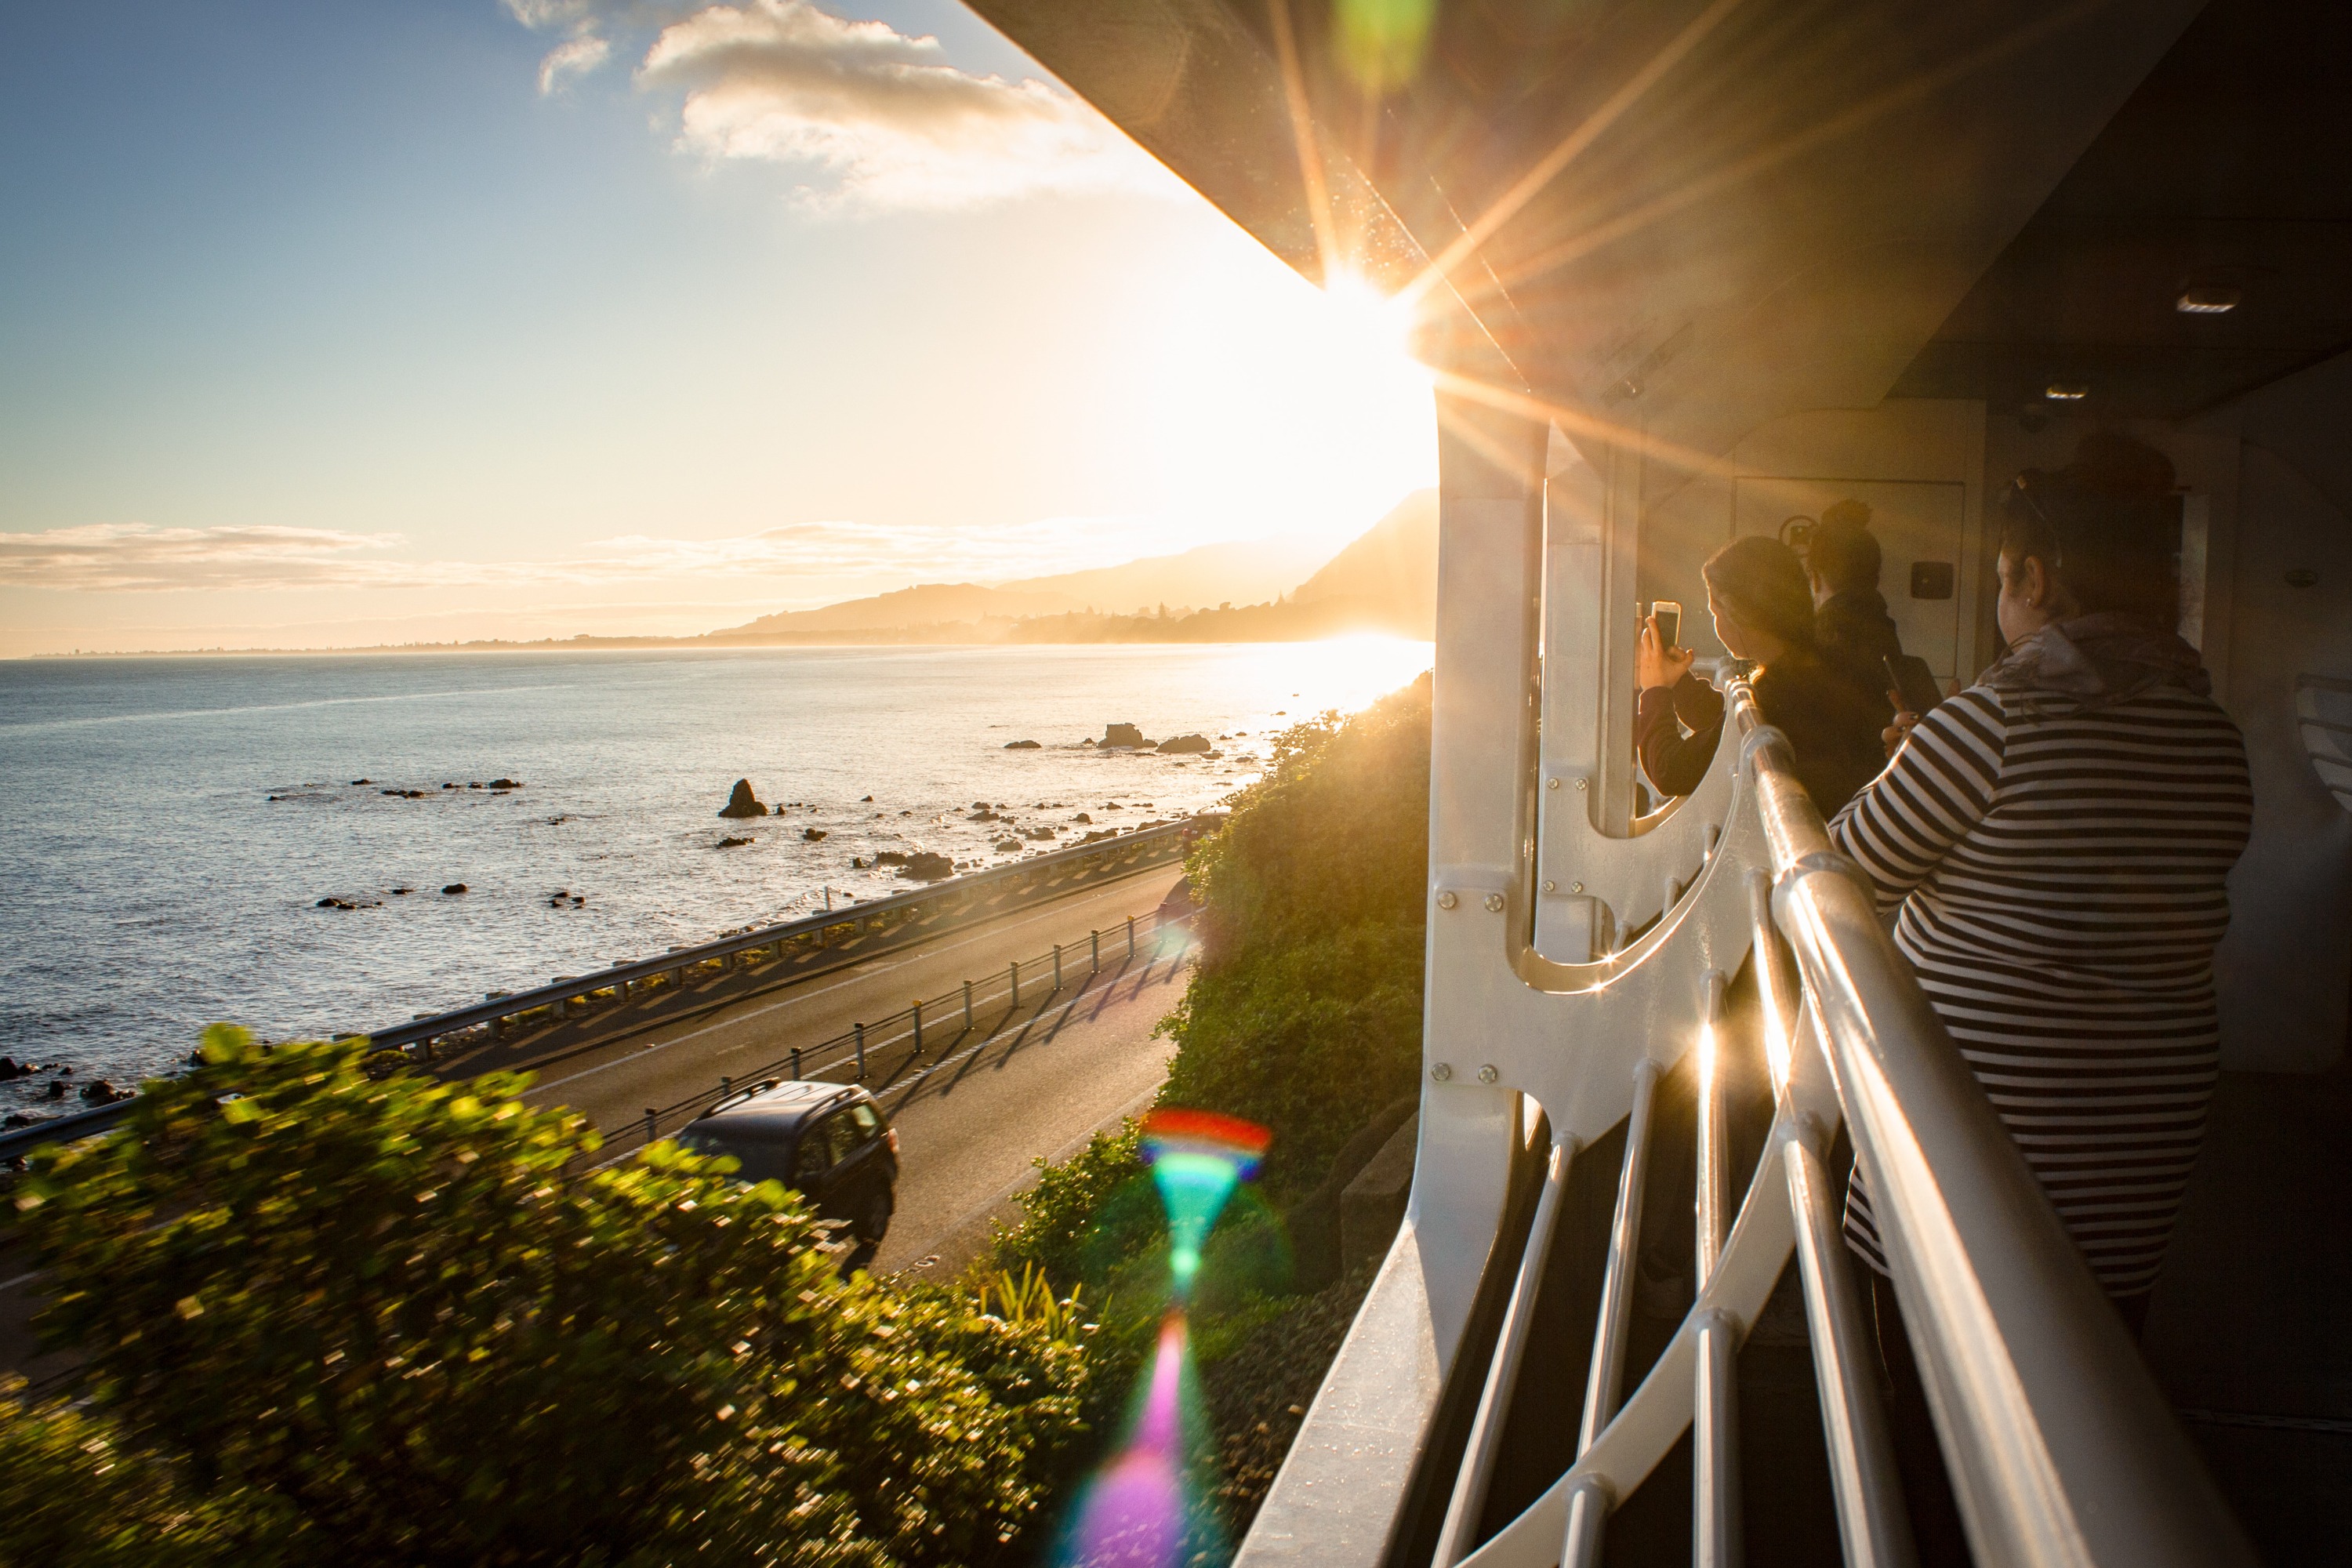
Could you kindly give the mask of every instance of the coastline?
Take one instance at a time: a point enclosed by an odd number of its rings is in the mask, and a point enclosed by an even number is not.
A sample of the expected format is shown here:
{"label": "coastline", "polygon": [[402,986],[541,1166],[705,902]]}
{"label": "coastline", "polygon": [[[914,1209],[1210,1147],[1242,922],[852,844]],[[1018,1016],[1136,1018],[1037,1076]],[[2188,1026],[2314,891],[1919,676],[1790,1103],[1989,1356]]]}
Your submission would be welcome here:
{"label": "coastline", "polygon": [[66,651],[0,656],[0,662],[158,658],[190,658],[732,649],[771,647],[984,647],[1119,645],[1193,645],[1309,642],[1376,635],[1427,642],[1432,629],[1410,625],[1393,608],[1370,600],[1329,599],[1303,604],[1272,604],[1194,611],[1164,616],[1115,616],[1085,613],[885,627],[748,633],[732,631],[671,637],[579,634],[568,638],[500,639],[317,647],[251,647]]}

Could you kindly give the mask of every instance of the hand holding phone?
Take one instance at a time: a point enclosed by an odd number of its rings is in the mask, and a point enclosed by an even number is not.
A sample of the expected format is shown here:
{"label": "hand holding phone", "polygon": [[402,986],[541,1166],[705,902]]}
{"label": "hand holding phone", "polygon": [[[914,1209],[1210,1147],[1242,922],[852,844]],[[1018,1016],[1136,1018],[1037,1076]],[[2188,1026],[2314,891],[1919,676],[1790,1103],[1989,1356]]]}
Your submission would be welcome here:
{"label": "hand holding phone", "polygon": [[1889,695],[1895,699],[1898,710],[1916,715],[1925,715],[1943,700],[1930,668],[1923,658],[1914,655],[1898,653],[1885,656],[1883,661],[1893,686]]}
{"label": "hand holding phone", "polygon": [[1682,605],[1674,601],[1654,601],[1652,606],[1651,619],[1655,623],[1662,645],[1668,649],[1678,646]]}
{"label": "hand holding phone", "polygon": [[1654,613],[1643,622],[1637,637],[1635,655],[1636,687],[1641,689],[1673,688],[1687,673],[1696,657],[1690,650],[1675,647],[1660,634],[1659,616]]}

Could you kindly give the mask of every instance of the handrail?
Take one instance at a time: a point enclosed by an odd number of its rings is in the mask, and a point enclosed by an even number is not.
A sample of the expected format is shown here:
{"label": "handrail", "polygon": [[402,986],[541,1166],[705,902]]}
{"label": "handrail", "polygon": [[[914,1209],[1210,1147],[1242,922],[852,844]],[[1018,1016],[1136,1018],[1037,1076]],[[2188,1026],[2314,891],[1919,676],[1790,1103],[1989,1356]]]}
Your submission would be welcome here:
{"label": "handrail", "polygon": [[[2254,1558],[2093,1278],[1875,914],[1873,900],[1792,773],[1786,739],[1763,723],[1745,681],[1728,682],[1743,787],[1734,816],[1763,838],[1770,869],[1749,873],[1743,942],[1755,967],[1775,1104],[1772,1126],[1727,1237],[1706,1058],[1714,1027],[1702,1031],[1698,1290],[1679,1330],[1621,1409],[1596,1408],[1617,1305],[1605,1289],[1576,1462],[1524,1511],[1463,1560],[1466,1568],[1581,1568],[1596,1560],[1607,1514],[1643,1482],[1685,1431],[1694,1435],[1694,1561],[1736,1564],[1740,1555],[1731,1355],[1794,1251],[1804,1293],[1843,1554],[1853,1568],[1909,1568],[1916,1559],[1846,1247],[1838,1233],[1824,1156],[1841,1113],[1852,1130],[1978,1563],[2038,1568],[2251,1565]],[[1607,1269],[1622,1274],[1639,1243],[1624,1198],[1647,1110],[1637,1094]],[[1721,1017],[1721,971],[1707,974],[1698,1009],[1713,1026]],[[1736,959],[1730,931],[1690,935]]]}
{"label": "handrail", "polygon": [[1981,1560],[2002,1563],[2138,1565],[2253,1563],[2254,1556],[2171,1415],[2113,1310],[1879,921],[1870,894],[1832,845],[1821,816],[1794,777],[1785,739],[1765,727],[1746,682],[1731,683],[1731,705],[1751,764],[1775,875],[1774,914],[1794,945],[1862,1167],[1867,1175],[1898,1294],[1929,1391],[1969,1536]]}

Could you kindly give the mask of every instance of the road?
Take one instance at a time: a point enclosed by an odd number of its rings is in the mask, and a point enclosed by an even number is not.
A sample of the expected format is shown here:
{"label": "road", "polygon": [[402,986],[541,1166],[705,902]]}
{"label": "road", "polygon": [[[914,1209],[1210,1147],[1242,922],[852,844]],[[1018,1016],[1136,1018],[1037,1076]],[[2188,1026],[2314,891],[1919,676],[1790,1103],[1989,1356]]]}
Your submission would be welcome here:
{"label": "road", "polygon": [[[902,1175],[891,1233],[871,1265],[877,1269],[960,1267],[984,1243],[991,1219],[1007,1216],[1037,1157],[1058,1158],[1148,1101],[1163,1079],[1171,1047],[1150,1033],[1182,994],[1186,934],[1178,929],[1155,942],[1150,918],[1179,875],[1165,867],[911,950],[891,952],[697,1020],[683,1021],[553,1064],[524,1097],[536,1105],[569,1105],[605,1130],[626,1131],[652,1107],[667,1107],[715,1087],[722,1077],[745,1079],[799,1046],[808,1047],[905,1008],[910,998],[951,993],[965,977],[983,981],[971,1029],[958,1012],[928,1026],[919,1056],[904,1025],[870,1034],[868,1080],[900,1131]],[[1033,963],[1056,941],[1069,948],[1061,993]],[[1002,971],[1016,958],[1025,965],[1021,1006],[1011,1006]],[[1103,930],[1103,973],[1087,974],[1088,931]],[[1139,957],[1125,960],[1125,921],[1139,916]]]}
{"label": "road", "polygon": [[992,1037],[948,1057],[921,1079],[879,1096],[902,1140],[898,1208],[890,1231],[869,1265],[878,1274],[913,1268],[952,1272],[984,1247],[992,1225],[1016,1217],[1015,1195],[1034,1181],[1034,1159],[1060,1160],[1076,1152],[1090,1134],[1145,1108],[1163,1082],[1173,1043],[1152,1037],[1152,1030],[1181,996],[1190,967],[1190,943],[1171,940],[1163,952],[1059,1001]]}
{"label": "road", "polygon": [[[1189,967],[1189,934],[1177,927],[1158,942],[1140,937],[1135,961],[1125,960],[1124,921],[1135,914],[1141,932],[1178,875],[1165,867],[913,949],[881,954],[861,964],[556,1064],[525,1096],[535,1104],[570,1104],[609,1128],[710,1086],[719,1075],[767,1064],[795,1044],[812,1044],[926,996],[1034,958],[1057,940],[1073,948],[1061,993],[1034,971],[1017,1009],[1007,1005],[1002,988],[968,1033],[955,1023],[929,1031],[920,1058],[877,1034],[873,1085],[901,1136],[902,1173],[892,1231],[868,1266],[877,1271],[959,1268],[984,1246],[992,1221],[1013,1215],[1013,1196],[1033,1179],[1035,1157],[1060,1158],[1148,1103],[1161,1083],[1172,1047],[1151,1031],[1181,997]],[[35,1357],[26,1322],[40,1287],[17,1248],[0,1249],[0,1367],[45,1379],[65,1370],[68,1357]],[[1118,927],[1121,940],[1104,939],[1104,971],[1087,974],[1086,933]]]}

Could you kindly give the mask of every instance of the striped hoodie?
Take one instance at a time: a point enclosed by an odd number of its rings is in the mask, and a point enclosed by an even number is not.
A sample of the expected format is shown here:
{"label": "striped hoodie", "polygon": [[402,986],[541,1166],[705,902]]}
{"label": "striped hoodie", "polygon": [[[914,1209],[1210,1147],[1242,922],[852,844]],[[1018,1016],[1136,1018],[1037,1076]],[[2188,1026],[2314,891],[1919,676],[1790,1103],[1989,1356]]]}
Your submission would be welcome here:
{"label": "striped hoodie", "polygon": [[[1833,821],[1832,841],[1865,872],[1931,1003],[2104,1288],[2121,1299],[2152,1287],[2200,1146],[2218,1072],[2218,1020],[2210,956],[2230,919],[2224,880],[2248,840],[2252,797],[2241,733],[2220,707],[2193,689],[2202,678],[2093,706],[1980,683],[1927,713],[1891,765]],[[1849,1188],[1845,1229],[1850,1245],[1875,1268],[1887,1272],[1860,1169]]]}

